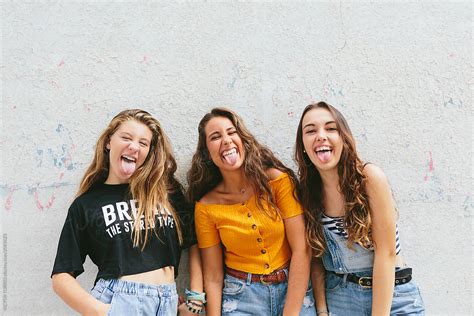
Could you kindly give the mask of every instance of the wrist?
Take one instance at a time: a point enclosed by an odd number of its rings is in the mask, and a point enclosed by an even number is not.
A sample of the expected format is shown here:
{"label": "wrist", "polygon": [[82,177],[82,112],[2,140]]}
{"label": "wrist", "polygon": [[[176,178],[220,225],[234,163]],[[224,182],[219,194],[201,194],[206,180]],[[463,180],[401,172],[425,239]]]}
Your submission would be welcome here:
{"label": "wrist", "polygon": [[323,309],[318,310],[316,312],[317,316],[322,315],[322,316],[326,316],[330,315],[328,311],[329,310]]}

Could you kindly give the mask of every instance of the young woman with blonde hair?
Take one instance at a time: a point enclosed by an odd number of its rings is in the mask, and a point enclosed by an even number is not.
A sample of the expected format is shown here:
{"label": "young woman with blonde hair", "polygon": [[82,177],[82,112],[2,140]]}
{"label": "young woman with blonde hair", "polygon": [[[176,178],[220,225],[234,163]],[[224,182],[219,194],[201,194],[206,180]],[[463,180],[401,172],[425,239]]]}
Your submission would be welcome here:
{"label": "young woman with blonde hair", "polygon": [[364,164],[358,156],[354,139],[346,121],[340,112],[332,106],[323,102],[308,105],[304,110],[298,126],[295,153],[300,180],[300,199],[305,211],[307,231],[307,239],[312,249],[312,276],[318,315],[424,315],[424,307],[418,288],[412,278],[412,269],[406,266],[400,254],[400,243],[396,221],[396,211],[388,181],[382,170],[373,164]]}
{"label": "young woman with blonde hair", "polygon": [[[145,111],[135,109],[122,111],[114,117],[97,141],[94,158],[83,177],[76,198],[70,207],[60,238],[52,275],[53,289],[71,308],[84,315],[176,315],[178,300],[175,283],[182,248],[191,246],[195,238],[192,229],[192,213],[182,193],[182,188],[174,176],[176,165],[169,142],[158,121]],[[84,271],[83,266],[87,254],[98,267],[98,274],[90,294],[81,288],[75,278]],[[197,246],[191,248],[191,287],[200,292],[202,284]]]}
{"label": "young woman with blonde hair", "polygon": [[309,249],[305,241],[303,210],[294,196],[295,180],[293,172],[282,164],[269,149],[260,144],[244,125],[241,119],[233,111],[223,108],[214,108],[201,119],[198,128],[199,136],[197,149],[192,159],[192,166],[188,173],[189,195],[190,200],[196,202],[195,209],[196,230],[203,263],[204,285],[208,299],[206,310],[208,316],[219,315],[315,315],[313,298],[308,288],[310,257]]}

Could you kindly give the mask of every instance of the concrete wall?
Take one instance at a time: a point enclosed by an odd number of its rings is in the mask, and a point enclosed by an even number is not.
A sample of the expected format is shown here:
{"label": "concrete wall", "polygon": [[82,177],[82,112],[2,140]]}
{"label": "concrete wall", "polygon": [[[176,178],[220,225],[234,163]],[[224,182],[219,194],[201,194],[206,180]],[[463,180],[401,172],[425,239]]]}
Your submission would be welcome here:
{"label": "concrete wall", "polygon": [[[49,277],[62,224],[84,170],[90,161],[97,136],[115,114],[125,108],[140,107],[153,113],[162,123],[172,141],[179,164],[178,176],[183,182],[197,139],[197,123],[204,113],[213,106],[224,105],[235,109],[261,141],[271,147],[285,163],[294,166],[291,158],[297,122],[304,106],[312,101],[325,100],[335,105],[346,115],[356,137],[361,157],[382,166],[391,181],[400,212],[399,223],[404,257],[414,269],[429,315],[472,315],[473,282],[472,116],[472,4],[468,1],[432,2],[384,2],[212,3],[193,1],[189,3],[117,2],[16,2],[2,1],[2,134],[0,138],[2,172],[0,181],[2,246],[1,267],[3,312],[7,315],[56,315],[73,313],[52,293]],[[96,271],[88,261],[85,274],[79,278],[86,289],[91,287]]]}

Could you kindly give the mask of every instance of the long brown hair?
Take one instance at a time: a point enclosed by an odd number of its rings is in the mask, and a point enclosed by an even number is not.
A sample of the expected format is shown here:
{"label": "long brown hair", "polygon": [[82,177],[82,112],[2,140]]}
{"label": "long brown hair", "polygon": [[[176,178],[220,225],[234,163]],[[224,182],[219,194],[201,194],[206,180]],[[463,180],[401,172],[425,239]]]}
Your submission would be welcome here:
{"label": "long brown hair", "polygon": [[357,154],[355,141],[348,125],[342,114],[334,107],[324,102],[319,102],[307,105],[302,114],[298,125],[295,150],[295,159],[297,163],[300,186],[298,192],[300,200],[305,212],[307,240],[313,251],[313,255],[317,257],[322,256],[326,248],[326,244],[321,223],[324,196],[323,191],[323,185],[320,174],[304,150],[302,124],[305,114],[314,109],[323,108],[329,111],[333,116],[343,143],[342,153],[337,167],[339,179],[339,187],[344,197],[345,203],[345,211],[344,222],[348,235],[348,244],[350,248],[353,242],[366,246],[370,245],[370,235],[371,219],[368,198],[365,188],[366,178],[363,173],[364,165]]}
{"label": "long brown hair", "polygon": [[182,242],[181,227],[175,211],[168,200],[168,194],[180,189],[180,185],[174,176],[177,166],[170,143],[159,122],[147,112],[139,109],[130,109],[121,112],[115,116],[97,140],[94,158],[85,173],[81,181],[77,196],[87,192],[94,184],[104,182],[107,178],[109,170],[109,155],[106,145],[123,122],[134,120],[147,126],[152,131],[152,138],[149,152],[144,162],[131,176],[129,184],[129,190],[133,199],[139,201],[134,226],[133,243],[135,247],[141,246],[142,251],[148,239],[148,228],[142,235],[140,227],[140,218],[144,214],[145,227],[153,227],[155,213],[156,209],[166,208],[171,212],[178,231],[179,242]]}
{"label": "long brown hair", "polygon": [[257,199],[257,203],[260,210],[270,217],[274,219],[280,218],[280,212],[275,202],[266,172],[270,168],[275,168],[288,174],[292,182],[296,185],[296,178],[294,172],[288,168],[275,156],[271,150],[258,142],[245,126],[242,120],[236,113],[229,109],[223,108],[214,108],[202,118],[198,126],[198,142],[196,151],[192,159],[191,167],[187,174],[187,180],[189,187],[187,192],[189,200],[193,202],[200,200],[206,194],[218,185],[222,180],[222,175],[219,169],[211,160],[206,144],[206,139],[205,128],[207,124],[212,118],[219,117],[223,117],[229,119],[235,127],[238,134],[242,140],[243,145],[245,149],[245,157],[242,168],[246,177],[250,181],[256,197],[263,197],[269,204],[271,209],[263,208],[262,199]]}

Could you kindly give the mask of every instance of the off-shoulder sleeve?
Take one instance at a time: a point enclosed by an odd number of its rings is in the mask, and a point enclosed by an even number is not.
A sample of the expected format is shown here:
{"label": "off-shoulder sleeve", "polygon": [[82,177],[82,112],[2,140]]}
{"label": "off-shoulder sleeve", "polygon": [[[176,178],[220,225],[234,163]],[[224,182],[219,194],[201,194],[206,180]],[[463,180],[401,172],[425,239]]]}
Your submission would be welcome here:
{"label": "off-shoulder sleeve", "polygon": [[218,230],[214,221],[206,206],[200,203],[195,203],[195,223],[198,242],[199,248],[206,248],[211,247],[216,245],[220,242],[220,238]]}
{"label": "off-shoulder sleeve", "polygon": [[295,187],[287,173],[283,173],[275,179],[270,181],[274,195],[276,203],[281,212],[283,220],[284,219],[292,217],[302,214],[303,210],[301,206],[296,197]]}

